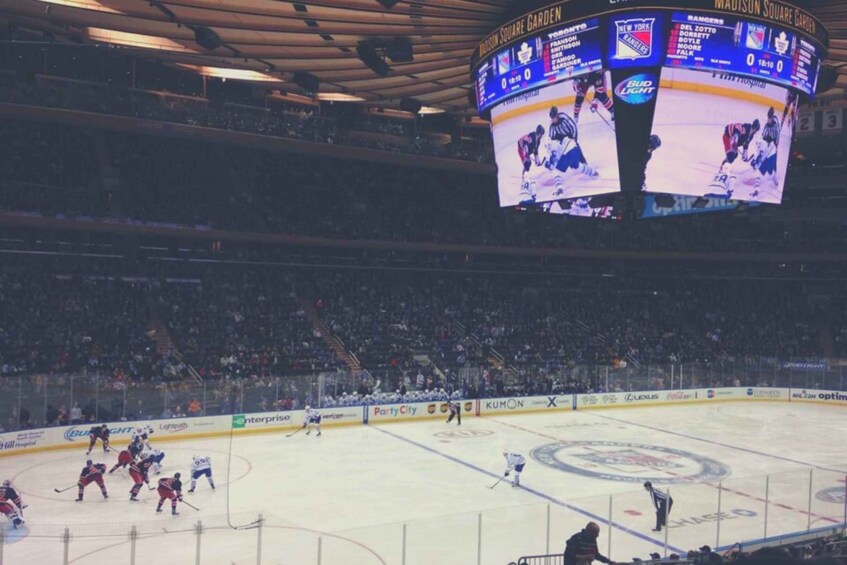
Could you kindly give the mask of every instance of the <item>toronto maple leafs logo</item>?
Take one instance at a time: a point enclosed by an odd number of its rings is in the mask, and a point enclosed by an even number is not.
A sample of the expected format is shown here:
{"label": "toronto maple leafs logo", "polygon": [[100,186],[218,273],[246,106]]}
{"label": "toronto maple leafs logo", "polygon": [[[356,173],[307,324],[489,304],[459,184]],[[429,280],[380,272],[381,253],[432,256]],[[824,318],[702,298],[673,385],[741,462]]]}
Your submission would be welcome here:
{"label": "toronto maple leafs logo", "polygon": [[520,49],[517,53],[517,56],[520,63],[524,65],[528,64],[532,58],[533,54],[533,49],[527,42],[523,42]]}
{"label": "toronto maple leafs logo", "polygon": [[790,43],[787,37],[786,32],[782,31],[774,40],[774,45],[776,50],[779,55],[784,56],[787,52],[789,48]]}

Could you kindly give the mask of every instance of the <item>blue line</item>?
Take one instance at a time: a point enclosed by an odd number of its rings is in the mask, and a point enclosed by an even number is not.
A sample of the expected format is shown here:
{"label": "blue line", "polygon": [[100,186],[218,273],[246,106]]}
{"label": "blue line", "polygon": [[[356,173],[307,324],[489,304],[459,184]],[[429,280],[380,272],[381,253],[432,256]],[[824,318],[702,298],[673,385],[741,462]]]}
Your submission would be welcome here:
{"label": "blue line", "polygon": [[[648,536],[592,513],[561,501],[551,496],[525,486],[521,484],[521,489],[547,501],[551,503],[586,516],[596,521],[613,527],[623,532],[634,536],[653,545],[664,548],[664,541],[658,541]],[[390,432],[378,426],[370,426],[375,430],[410,444],[495,479],[502,477],[462,460],[415,441]],[[687,553],[683,549],[668,545],[668,549],[680,554]]]}
{"label": "blue line", "polygon": [[746,448],[689,435],[643,424],[628,421],[599,414],[583,411],[593,416],[651,430],[681,437],[749,453],[772,458],[818,469],[841,474],[845,474],[844,470],[834,469],[813,464]]}

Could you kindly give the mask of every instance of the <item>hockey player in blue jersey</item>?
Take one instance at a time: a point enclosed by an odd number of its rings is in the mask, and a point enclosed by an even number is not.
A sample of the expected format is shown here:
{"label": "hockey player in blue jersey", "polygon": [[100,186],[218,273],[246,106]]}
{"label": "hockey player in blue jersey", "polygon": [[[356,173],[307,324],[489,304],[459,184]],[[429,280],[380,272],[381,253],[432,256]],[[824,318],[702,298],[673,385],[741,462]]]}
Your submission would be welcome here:
{"label": "hockey player in blue jersey", "polygon": [[587,161],[578,142],[578,128],[576,122],[564,112],[559,112],[558,107],[552,106],[549,113],[551,122],[548,130],[549,134],[548,153],[549,153],[547,165],[548,170],[556,169],[562,172],[573,170],[581,174],[593,177],[598,175],[597,171],[587,165]]}
{"label": "hockey player in blue jersey", "polygon": [[316,436],[321,436],[321,431],[320,427],[321,419],[321,414],[316,410],[307,405],[305,409],[303,428],[308,428],[306,434],[309,435],[312,430],[312,426],[315,426],[317,432]]}
{"label": "hockey player in blue jersey", "polygon": [[206,477],[213,491],[215,488],[215,484],[212,476],[211,459],[209,456],[200,457],[192,456],[191,477],[191,481],[189,493],[193,493],[195,490],[197,480],[202,476]]}

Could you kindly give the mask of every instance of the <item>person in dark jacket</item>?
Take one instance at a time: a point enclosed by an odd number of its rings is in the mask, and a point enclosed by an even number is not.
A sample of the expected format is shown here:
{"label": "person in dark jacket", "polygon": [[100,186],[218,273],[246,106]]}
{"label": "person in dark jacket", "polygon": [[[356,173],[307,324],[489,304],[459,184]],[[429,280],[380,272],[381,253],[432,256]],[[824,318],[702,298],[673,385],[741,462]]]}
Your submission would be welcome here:
{"label": "person in dark jacket", "polygon": [[589,522],[585,528],[572,536],[566,543],[564,554],[564,565],[589,565],[595,560],[612,565],[616,565],[610,559],[600,554],[596,541],[600,532],[600,528],[598,524],[594,522]]}

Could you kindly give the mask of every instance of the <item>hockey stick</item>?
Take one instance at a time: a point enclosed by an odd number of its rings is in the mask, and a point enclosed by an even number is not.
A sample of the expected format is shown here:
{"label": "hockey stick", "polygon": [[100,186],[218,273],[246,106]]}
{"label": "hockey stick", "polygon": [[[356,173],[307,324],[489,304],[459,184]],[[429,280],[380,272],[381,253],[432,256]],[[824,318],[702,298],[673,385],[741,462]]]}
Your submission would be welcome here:
{"label": "hockey stick", "polygon": [[54,488],[54,492],[58,493],[62,493],[71,489],[78,486],[76,483],[66,488],[61,489]]}
{"label": "hockey stick", "polygon": [[289,434],[286,434],[286,437],[291,437],[301,431],[305,427],[302,427],[295,430],[295,431]]}
{"label": "hockey stick", "polygon": [[602,115],[597,108],[592,107],[591,112],[596,114],[611,130],[611,131],[617,133],[613,125]]}
{"label": "hockey stick", "polygon": [[491,489],[494,489],[500,482],[504,480],[505,477],[500,477],[494,484],[487,488]]}
{"label": "hockey stick", "polygon": [[196,511],[200,511],[200,509],[188,502],[184,500],[181,500],[182,503],[188,506]]}

